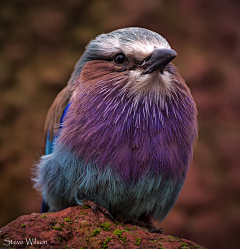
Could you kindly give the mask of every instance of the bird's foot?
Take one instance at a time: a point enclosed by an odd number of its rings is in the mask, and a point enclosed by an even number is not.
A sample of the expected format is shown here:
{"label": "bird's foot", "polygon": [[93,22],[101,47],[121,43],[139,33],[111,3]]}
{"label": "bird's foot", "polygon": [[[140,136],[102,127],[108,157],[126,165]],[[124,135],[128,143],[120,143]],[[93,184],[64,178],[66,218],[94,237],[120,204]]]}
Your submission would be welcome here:
{"label": "bird's foot", "polygon": [[102,213],[107,217],[113,221],[114,219],[110,212],[105,208],[101,206],[101,205],[96,202],[89,200],[85,200],[81,202],[83,203],[81,204],[87,205],[85,206],[89,206],[94,210],[92,211],[97,212],[97,210],[98,210]]}
{"label": "bird's foot", "polygon": [[151,233],[155,233],[162,234],[163,230],[163,228],[156,227],[155,229],[154,227],[154,229],[149,232]]}

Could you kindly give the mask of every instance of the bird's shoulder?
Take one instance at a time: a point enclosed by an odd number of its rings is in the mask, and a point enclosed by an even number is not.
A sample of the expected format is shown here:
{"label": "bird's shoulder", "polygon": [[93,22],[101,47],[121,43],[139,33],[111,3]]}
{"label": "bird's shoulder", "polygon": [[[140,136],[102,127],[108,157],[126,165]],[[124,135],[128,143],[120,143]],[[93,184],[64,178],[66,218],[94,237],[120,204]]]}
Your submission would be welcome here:
{"label": "bird's shoulder", "polygon": [[71,91],[70,91],[68,86],[66,86],[57,96],[54,101],[49,110],[46,118],[44,131],[45,133],[45,143],[49,138],[51,142],[52,140],[53,142],[53,138],[58,134],[60,126],[61,121],[64,111],[68,104],[71,96]]}

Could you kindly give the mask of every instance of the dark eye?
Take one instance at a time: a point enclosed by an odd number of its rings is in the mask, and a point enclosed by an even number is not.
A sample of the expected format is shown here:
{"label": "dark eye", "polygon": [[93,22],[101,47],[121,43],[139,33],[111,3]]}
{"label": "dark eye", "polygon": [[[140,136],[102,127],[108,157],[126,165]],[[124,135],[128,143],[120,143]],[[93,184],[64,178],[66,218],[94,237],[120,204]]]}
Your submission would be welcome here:
{"label": "dark eye", "polygon": [[124,54],[122,52],[121,54],[117,54],[114,58],[114,62],[117,64],[123,64],[125,62],[126,58]]}

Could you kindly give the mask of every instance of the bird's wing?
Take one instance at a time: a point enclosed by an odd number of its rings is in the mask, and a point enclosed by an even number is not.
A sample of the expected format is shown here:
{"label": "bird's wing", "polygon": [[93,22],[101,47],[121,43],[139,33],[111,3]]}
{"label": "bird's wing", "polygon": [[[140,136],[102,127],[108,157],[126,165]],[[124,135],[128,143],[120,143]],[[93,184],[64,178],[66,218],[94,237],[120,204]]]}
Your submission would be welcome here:
{"label": "bird's wing", "polygon": [[[53,145],[54,141],[58,135],[60,129],[63,121],[63,119],[67,112],[69,105],[69,100],[71,96],[71,93],[67,85],[60,93],[59,93],[53,103],[48,112],[45,123],[45,154],[47,155],[52,153],[53,149]],[[49,212],[49,208],[46,202],[42,198],[41,213]]]}
{"label": "bird's wing", "polygon": [[48,112],[45,123],[45,154],[47,155],[51,153],[52,153],[53,143],[59,132],[59,130],[63,121],[63,119],[67,112],[67,110],[69,106],[69,100],[71,96],[71,92],[68,87],[67,85],[57,96],[54,101]]}

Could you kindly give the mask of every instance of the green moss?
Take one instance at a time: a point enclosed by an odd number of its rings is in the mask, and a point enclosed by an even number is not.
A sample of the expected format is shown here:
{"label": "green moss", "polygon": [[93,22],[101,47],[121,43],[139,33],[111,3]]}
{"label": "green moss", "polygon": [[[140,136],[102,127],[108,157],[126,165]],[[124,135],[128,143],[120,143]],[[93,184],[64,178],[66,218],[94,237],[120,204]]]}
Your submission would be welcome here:
{"label": "green moss", "polygon": [[130,228],[129,228],[125,226],[124,228],[126,231],[130,231]]}
{"label": "green moss", "polygon": [[23,224],[22,223],[21,228],[25,228],[26,226],[27,225]]}
{"label": "green moss", "polygon": [[178,238],[168,235],[167,237],[170,239],[167,241],[171,242],[175,242],[173,241],[178,240]]}
{"label": "green moss", "polygon": [[89,209],[91,207],[87,206],[81,206],[85,209]]}
{"label": "green moss", "polygon": [[119,238],[122,238],[122,235],[124,231],[119,229],[117,229],[113,231],[114,236],[115,235],[118,235]]}
{"label": "green moss", "polygon": [[63,219],[67,222],[71,222],[70,218],[68,217],[67,217]]}
{"label": "green moss", "polygon": [[98,235],[100,232],[101,231],[100,228],[96,228],[91,235],[87,238],[86,239],[87,244],[89,244],[89,241],[90,237]]}
{"label": "green moss", "polygon": [[157,241],[155,240],[150,240],[149,243],[157,243]]}
{"label": "green moss", "polygon": [[157,238],[161,241],[165,242],[168,241],[167,239],[163,237],[161,237]]}
{"label": "green moss", "polygon": [[101,228],[96,228],[93,232],[90,237],[93,236],[95,236],[99,234],[101,230],[99,229]]}
{"label": "green moss", "polygon": [[[79,249],[84,249],[86,248],[81,246]],[[68,248],[70,248],[69,246]]]}
{"label": "green moss", "polygon": [[105,222],[100,225],[103,229],[105,231],[110,231],[110,223],[109,222]]}
{"label": "green moss", "polygon": [[62,238],[58,237],[58,240],[62,242],[64,240]]}
{"label": "green moss", "polygon": [[62,231],[62,227],[53,226],[53,229],[56,230]]}
{"label": "green moss", "polygon": [[140,237],[136,237],[136,242],[134,244],[139,246],[141,242],[142,239]]}
{"label": "green moss", "polygon": [[59,226],[53,226],[54,231],[55,230],[62,231],[63,224]]}
{"label": "green moss", "polygon": [[132,229],[135,230],[137,229],[137,226],[135,224]]}
{"label": "green moss", "polygon": [[157,243],[161,246],[162,246],[162,243],[160,242]]}
{"label": "green moss", "polygon": [[119,225],[123,226],[123,222],[115,221],[113,221],[113,222],[115,226]]}
{"label": "green moss", "polygon": [[103,242],[103,246],[102,249],[104,249],[108,248],[108,242],[113,238],[111,237],[107,237],[107,239]]}
{"label": "green moss", "polygon": [[188,244],[183,242],[180,242],[181,246],[180,249],[189,249]]}
{"label": "green moss", "polygon": [[45,214],[44,214],[40,217],[45,218],[48,216]]}
{"label": "green moss", "polygon": [[125,243],[126,243],[127,236],[126,236],[123,238],[120,239]]}

